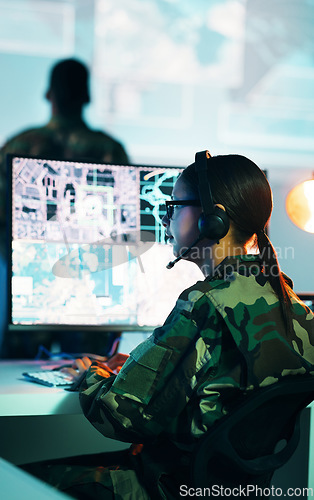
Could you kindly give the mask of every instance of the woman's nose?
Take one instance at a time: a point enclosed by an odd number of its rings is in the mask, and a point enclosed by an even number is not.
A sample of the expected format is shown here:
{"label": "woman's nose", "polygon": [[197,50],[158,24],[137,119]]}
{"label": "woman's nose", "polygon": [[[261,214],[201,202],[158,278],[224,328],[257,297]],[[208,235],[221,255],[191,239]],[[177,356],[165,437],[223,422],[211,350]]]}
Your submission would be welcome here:
{"label": "woman's nose", "polygon": [[169,220],[166,214],[162,217],[161,222],[164,227],[167,227],[169,223]]}

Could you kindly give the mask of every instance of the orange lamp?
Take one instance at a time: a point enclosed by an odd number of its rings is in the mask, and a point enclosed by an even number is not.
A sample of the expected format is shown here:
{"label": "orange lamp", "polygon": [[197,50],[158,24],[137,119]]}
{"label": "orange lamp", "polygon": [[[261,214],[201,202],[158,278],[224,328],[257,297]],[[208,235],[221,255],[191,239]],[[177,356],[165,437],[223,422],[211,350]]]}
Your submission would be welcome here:
{"label": "orange lamp", "polygon": [[310,233],[314,233],[314,179],[302,182],[292,189],[288,194],[286,201],[286,210],[289,217],[294,224],[305,231]]}

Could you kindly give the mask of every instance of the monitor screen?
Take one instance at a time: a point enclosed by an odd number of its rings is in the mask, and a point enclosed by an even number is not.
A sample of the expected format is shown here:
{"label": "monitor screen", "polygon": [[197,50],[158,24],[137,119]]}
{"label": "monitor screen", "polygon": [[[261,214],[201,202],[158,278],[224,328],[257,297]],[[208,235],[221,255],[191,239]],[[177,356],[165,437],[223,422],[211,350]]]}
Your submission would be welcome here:
{"label": "monitor screen", "polygon": [[114,165],[9,156],[9,162],[12,179],[11,214],[11,232],[9,282],[9,322],[11,327],[58,327],[62,326],[89,327],[125,330],[148,329],[162,324],[171,310],[180,292],[202,277],[197,267],[186,261],[181,261],[171,270],[166,269],[167,263],[173,259],[172,248],[165,244],[165,229],[160,221],[165,212],[165,201],[170,198],[173,185],[181,168],[132,165]]}

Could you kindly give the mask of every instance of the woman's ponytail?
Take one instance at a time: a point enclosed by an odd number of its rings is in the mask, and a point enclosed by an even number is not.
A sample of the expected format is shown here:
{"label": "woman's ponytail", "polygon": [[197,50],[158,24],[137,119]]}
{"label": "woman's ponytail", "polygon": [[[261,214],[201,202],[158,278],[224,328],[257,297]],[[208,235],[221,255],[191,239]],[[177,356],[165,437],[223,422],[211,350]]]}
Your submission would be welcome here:
{"label": "woman's ponytail", "polygon": [[276,252],[270,240],[264,230],[260,230],[257,234],[257,241],[264,268],[264,272],[279,300],[283,317],[288,333],[293,331],[293,327],[291,313],[291,302],[288,290],[288,286],[281,272],[279,264],[277,259]]}

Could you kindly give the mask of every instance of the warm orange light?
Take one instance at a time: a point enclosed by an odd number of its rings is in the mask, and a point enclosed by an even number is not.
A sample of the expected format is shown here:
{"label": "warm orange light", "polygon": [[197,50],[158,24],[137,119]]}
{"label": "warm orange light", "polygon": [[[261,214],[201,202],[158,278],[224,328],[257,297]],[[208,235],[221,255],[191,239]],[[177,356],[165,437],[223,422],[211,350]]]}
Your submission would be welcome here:
{"label": "warm orange light", "polygon": [[286,210],[288,215],[292,222],[300,228],[307,232],[314,233],[314,179],[303,182],[290,191],[286,199]]}

